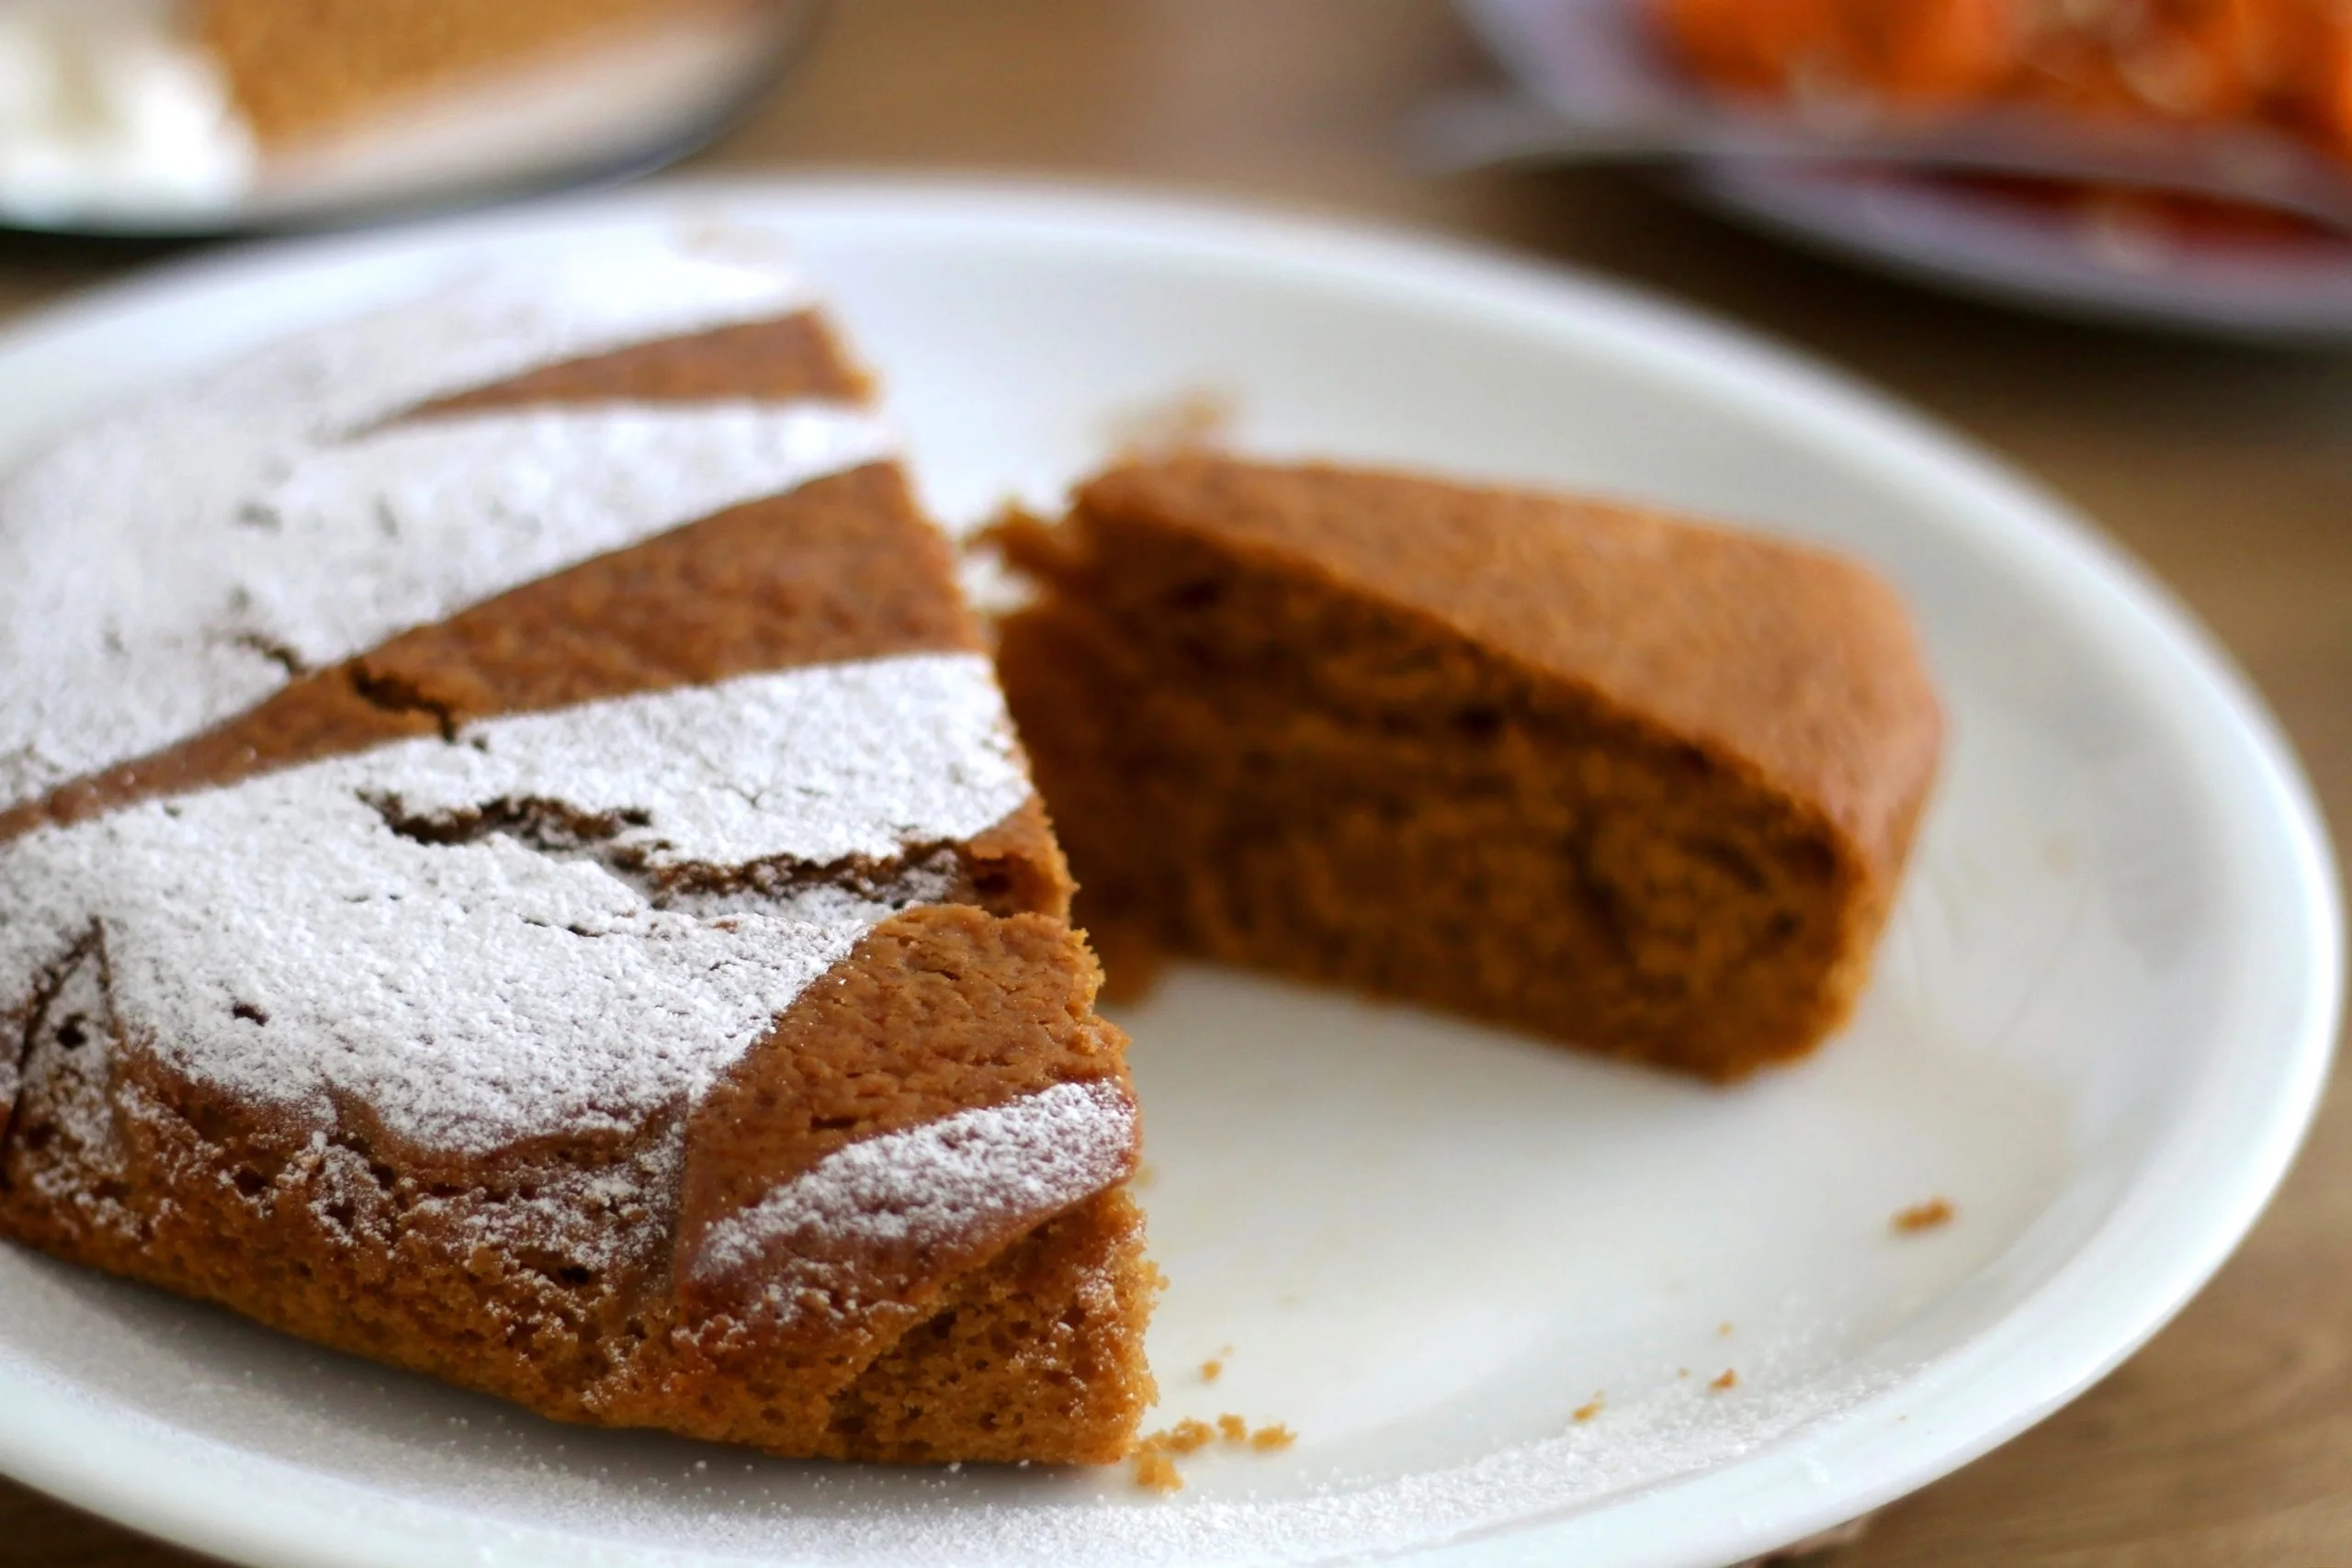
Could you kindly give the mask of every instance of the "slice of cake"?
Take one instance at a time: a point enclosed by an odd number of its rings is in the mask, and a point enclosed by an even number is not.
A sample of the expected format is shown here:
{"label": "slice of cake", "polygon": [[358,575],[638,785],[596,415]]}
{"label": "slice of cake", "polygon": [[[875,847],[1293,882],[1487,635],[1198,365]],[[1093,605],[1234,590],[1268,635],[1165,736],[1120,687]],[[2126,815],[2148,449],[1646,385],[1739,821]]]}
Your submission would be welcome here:
{"label": "slice of cake", "polygon": [[190,28],[222,72],[243,119],[264,148],[300,141],[388,111],[450,83],[531,62],[686,16],[774,8],[774,0],[183,0]]}
{"label": "slice of cake", "polygon": [[1059,526],[1016,522],[1000,536],[1038,598],[1002,626],[999,670],[1083,893],[1080,915],[1109,953],[1115,983],[1163,948],[1349,984],[1724,1080],[1807,1051],[1845,1017],[1862,983],[1937,762],[1941,721],[1904,606],[1862,568],[1820,551],[1605,504],[1324,466],[1283,468],[1195,454],[1117,468],[1087,483]]}
{"label": "slice of cake", "polygon": [[742,235],[723,254],[607,236],[571,253],[461,270],[414,300],[311,333],[87,426],[0,491],[0,1235],[234,1308],[282,1329],[590,1423],[651,1426],[791,1453],[896,1461],[1110,1461],[1125,1451],[1150,1388],[1140,1345],[1152,1280],[1127,1193],[1138,1131],[1120,1034],[1091,1012],[1097,969],[1065,918],[1070,889],[941,538],[912,502],[884,428],[791,270]]}

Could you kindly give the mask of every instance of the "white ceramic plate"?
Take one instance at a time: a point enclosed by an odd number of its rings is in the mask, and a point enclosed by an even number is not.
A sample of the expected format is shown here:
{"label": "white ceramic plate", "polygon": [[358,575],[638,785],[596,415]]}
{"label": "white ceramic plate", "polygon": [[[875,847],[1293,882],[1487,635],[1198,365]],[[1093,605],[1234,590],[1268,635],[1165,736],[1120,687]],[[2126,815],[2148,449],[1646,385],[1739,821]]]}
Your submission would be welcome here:
{"label": "white ceramic plate", "polygon": [[[1137,199],[970,186],[679,186],[391,234],[247,252],[93,297],[0,340],[0,446],[257,340],[419,287],[473,252],[668,223],[773,223],[791,235],[888,380],[936,505],[970,519],[1012,491],[1046,500],[1152,410],[1221,399],[1248,449],[1363,458],[1649,498],[1846,547],[1892,572],[1917,605],[1953,719],[1950,762],[1875,985],[1854,1026],[1810,1064],[1729,1093],[1592,1060],[1439,1018],[1225,973],[1184,971],[1127,1022],[1145,1104],[1155,1250],[1173,1283],[1152,1333],[1167,1420],[1231,1411],[1299,1433],[1290,1452],[1200,1454],[1173,1498],[1139,1493],[1123,1472],[891,1472],[790,1463],[650,1436],[565,1429],[432,1383],[310,1349],[213,1312],[0,1247],[0,1468],[79,1504],[222,1555],[279,1564],[783,1562],[1057,1564],[1322,1562],[1369,1552],[1456,1567],[1713,1568],[1890,1500],[2018,1432],[2111,1367],[2187,1301],[2251,1224],[2290,1159],[2322,1081],[2338,1007],[2339,918],[2323,832],[2290,755],[2245,685],[2158,587],[2030,485],[1875,395],[1730,330],[1594,281],[1407,238]],[[1898,1237],[1889,1217],[1934,1196],[1957,1206],[1949,1226]]]}
{"label": "white ceramic plate", "polygon": [[[1883,170],[1862,173],[1804,164],[1724,162],[1691,165],[1687,188],[1724,212],[1786,238],[1958,292],[2065,315],[2257,343],[2312,345],[2352,342],[2352,240],[2321,234],[2199,232],[2109,211]],[[1458,0],[1458,7],[1522,91],[1568,114],[1671,109],[1700,92],[1659,53],[1640,17],[1649,0]]]}

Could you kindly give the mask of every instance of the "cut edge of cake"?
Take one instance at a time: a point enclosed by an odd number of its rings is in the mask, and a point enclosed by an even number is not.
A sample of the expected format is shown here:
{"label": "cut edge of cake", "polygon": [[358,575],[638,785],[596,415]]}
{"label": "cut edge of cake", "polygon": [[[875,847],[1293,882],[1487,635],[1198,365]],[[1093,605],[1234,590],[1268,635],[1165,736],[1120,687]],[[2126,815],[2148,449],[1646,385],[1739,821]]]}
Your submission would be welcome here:
{"label": "cut edge of cake", "polygon": [[1642,509],[1370,468],[1263,463],[1197,451],[1119,465],[1081,484],[1064,520],[1012,519],[993,536],[1034,596],[1000,625],[999,668],[1115,988],[1129,990],[1163,952],[1203,955],[1385,993],[1722,1080],[1805,1054],[1845,1021],[1867,977],[1938,763],[1943,720],[1900,597],[1865,568],[1826,551]]}

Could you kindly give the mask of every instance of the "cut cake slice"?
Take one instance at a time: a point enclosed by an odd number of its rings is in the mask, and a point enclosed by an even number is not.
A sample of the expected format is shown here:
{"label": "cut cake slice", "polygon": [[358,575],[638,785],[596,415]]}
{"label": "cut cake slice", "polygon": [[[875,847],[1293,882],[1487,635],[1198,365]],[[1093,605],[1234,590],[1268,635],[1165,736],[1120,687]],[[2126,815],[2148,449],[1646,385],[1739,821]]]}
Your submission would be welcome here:
{"label": "cut cake slice", "polygon": [[498,73],[644,37],[680,17],[746,15],[775,7],[778,0],[183,0],[187,29],[217,62],[246,125],[265,147],[304,141],[404,107],[451,84],[477,84]]}
{"label": "cut cake slice", "polygon": [[1905,612],[1892,591],[1862,568],[1822,551],[1606,504],[1336,467],[1280,467],[1194,453],[1117,467],[1083,486],[1064,523],[1013,522],[999,536],[1037,596],[1001,627],[999,671],[1083,894],[1080,909],[1122,985],[1168,949],[1364,987],[1724,1080],[1807,1051],[1845,1017],[1862,983],[1937,763],[1940,717]]}
{"label": "cut cake slice", "polygon": [[309,333],[93,424],[19,473],[0,495],[0,656],[17,672],[0,709],[0,1235],[575,1421],[654,1427],[794,1454],[890,1461],[1105,1461],[1123,1454],[1151,1389],[1140,1343],[1153,1283],[1128,1193],[1138,1131],[1120,1033],[1094,1015],[1095,962],[1066,920],[1070,889],[940,535],[920,515],[863,388],[787,265],[741,234],[716,248],[625,241],[489,265],[413,302]]}

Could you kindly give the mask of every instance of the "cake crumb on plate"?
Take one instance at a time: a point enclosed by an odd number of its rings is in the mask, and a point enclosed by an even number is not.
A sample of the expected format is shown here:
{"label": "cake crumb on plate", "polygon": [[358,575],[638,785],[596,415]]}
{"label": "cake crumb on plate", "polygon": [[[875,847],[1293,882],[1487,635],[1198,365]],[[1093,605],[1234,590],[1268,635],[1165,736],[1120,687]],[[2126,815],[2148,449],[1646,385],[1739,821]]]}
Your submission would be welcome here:
{"label": "cake crumb on plate", "polygon": [[1252,1429],[1247,1419],[1235,1413],[1219,1414],[1214,1426],[1195,1418],[1186,1418],[1140,1439],[1132,1456],[1134,1478],[1138,1485],[1167,1494],[1182,1489],[1183,1483],[1172,1457],[1193,1453],[1218,1440],[1230,1447],[1246,1447],[1260,1452],[1274,1452],[1293,1446],[1296,1434],[1279,1422]]}
{"label": "cake crumb on plate", "polygon": [[1900,1235],[1917,1235],[1948,1224],[1955,1216],[1955,1207],[1945,1198],[1939,1196],[1898,1211],[1890,1221],[1893,1231]]}

